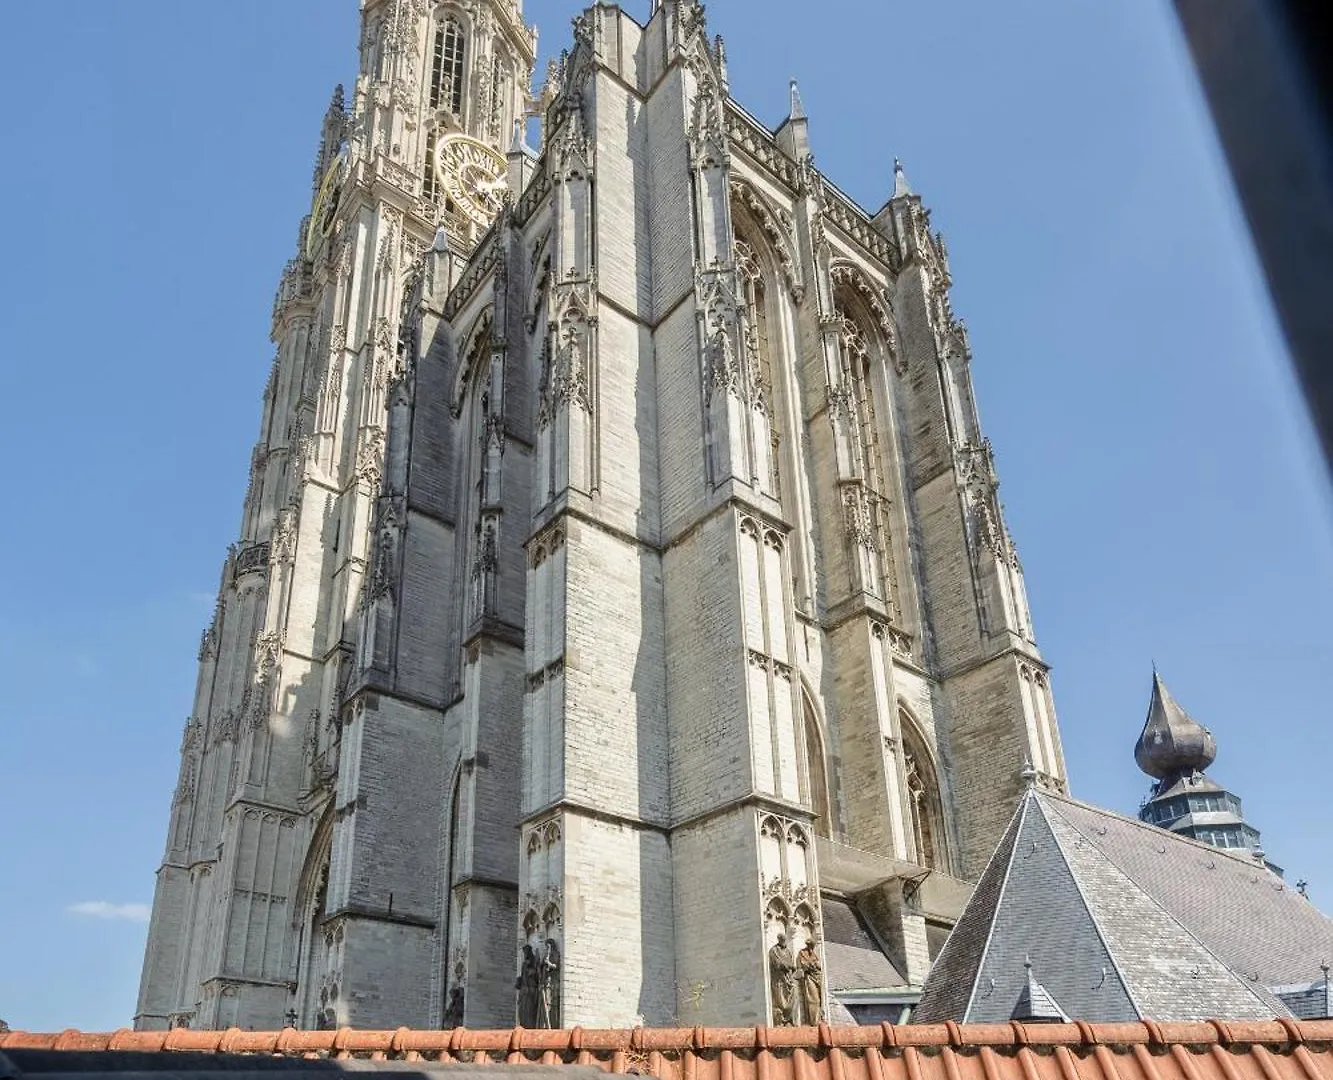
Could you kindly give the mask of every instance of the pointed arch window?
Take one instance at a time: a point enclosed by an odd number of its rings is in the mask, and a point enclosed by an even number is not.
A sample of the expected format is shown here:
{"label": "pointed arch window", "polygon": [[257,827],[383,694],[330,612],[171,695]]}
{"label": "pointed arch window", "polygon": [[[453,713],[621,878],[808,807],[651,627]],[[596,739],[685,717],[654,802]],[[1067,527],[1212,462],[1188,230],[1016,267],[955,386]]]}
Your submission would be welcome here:
{"label": "pointed arch window", "polygon": [[857,322],[842,311],[841,316],[841,333],[845,373],[851,393],[856,422],[857,454],[861,477],[872,493],[880,497],[886,489],[883,474],[880,439],[871,375],[872,366],[870,351],[864,334]]}
{"label": "pointed arch window", "polygon": [[816,714],[808,695],[803,691],[801,695],[806,756],[808,765],[807,776],[810,804],[813,811],[813,827],[816,834],[827,838],[832,836],[832,809],[824,740]]}
{"label": "pointed arch window", "polygon": [[903,768],[906,785],[906,802],[915,857],[918,864],[929,868],[947,870],[949,865],[942,804],[938,778],[932,759],[915,730],[914,722],[904,714],[899,713],[903,737]]}
{"label": "pointed arch window", "polygon": [[443,22],[437,27],[433,45],[432,72],[429,101],[432,108],[447,108],[454,114],[461,114],[465,59],[465,39],[461,25],[455,17],[447,16]]}
{"label": "pointed arch window", "polygon": [[863,588],[887,602],[892,614],[895,610],[896,579],[889,530],[890,487],[885,473],[883,439],[886,430],[878,416],[874,375],[877,365],[861,323],[839,303],[843,403],[849,414],[849,434],[853,464],[860,481],[860,490],[854,493],[848,508],[855,523],[854,534],[866,549]]}
{"label": "pointed arch window", "polygon": [[733,238],[733,248],[742,302],[742,331],[745,360],[745,380],[753,407],[762,415],[764,430],[755,432],[766,445],[758,447],[763,465],[760,478],[766,492],[776,498],[780,498],[780,476],[778,451],[780,440],[774,404],[774,385],[768,324],[766,284],[755,248],[739,235]]}

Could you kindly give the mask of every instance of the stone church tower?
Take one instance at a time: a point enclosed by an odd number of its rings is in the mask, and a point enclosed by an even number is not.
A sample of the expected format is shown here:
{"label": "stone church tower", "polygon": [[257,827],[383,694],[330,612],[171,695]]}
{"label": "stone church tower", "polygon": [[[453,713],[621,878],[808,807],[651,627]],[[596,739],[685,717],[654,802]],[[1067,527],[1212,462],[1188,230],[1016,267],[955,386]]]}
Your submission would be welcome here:
{"label": "stone church tower", "polygon": [[[899,168],[891,198],[874,214],[860,208],[816,170],[795,85],[788,118],[772,132],[729,97],[723,42],[709,38],[698,0],[657,0],[646,25],[612,4],[588,8],[538,95],[528,94],[536,40],[513,0],[363,0],[361,68],[350,112],[338,92],[323,125],[312,208],[274,304],[274,360],[239,538],[224,563],[215,619],[207,630],[155,902],[136,1022],[140,1026],[605,1026],[810,1020],[863,992],[841,967],[867,941],[904,988],[919,987],[964,889],[982,870],[1030,773],[1054,791],[1066,786],[1054,709],[971,390],[968,336],[950,309],[948,256]],[[542,120],[538,153],[522,137],[529,112]],[[819,966],[785,972],[809,940]]]}

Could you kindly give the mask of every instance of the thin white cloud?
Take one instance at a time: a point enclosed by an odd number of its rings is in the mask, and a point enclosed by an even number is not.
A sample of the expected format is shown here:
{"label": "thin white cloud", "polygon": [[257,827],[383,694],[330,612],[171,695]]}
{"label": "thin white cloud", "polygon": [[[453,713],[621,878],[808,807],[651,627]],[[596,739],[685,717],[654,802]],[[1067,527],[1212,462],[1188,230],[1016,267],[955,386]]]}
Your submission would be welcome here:
{"label": "thin white cloud", "polygon": [[67,908],[71,914],[88,917],[113,920],[117,919],[138,922],[148,922],[152,911],[149,905],[141,903],[117,904],[102,900],[73,903]]}

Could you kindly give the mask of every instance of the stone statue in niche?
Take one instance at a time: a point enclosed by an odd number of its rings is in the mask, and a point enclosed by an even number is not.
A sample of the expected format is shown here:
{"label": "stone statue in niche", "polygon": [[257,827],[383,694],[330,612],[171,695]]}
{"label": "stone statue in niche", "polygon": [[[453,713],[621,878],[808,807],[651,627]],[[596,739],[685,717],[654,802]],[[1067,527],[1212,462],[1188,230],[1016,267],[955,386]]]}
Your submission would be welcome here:
{"label": "stone statue in niche", "polygon": [[517,1022],[519,1026],[527,1028],[539,1028],[540,976],[538,959],[532,945],[524,944],[520,973],[516,981],[517,999]]}
{"label": "stone statue in niche", "polygon": [[796,967],[785,933],[779,933],[775,943],[768,952],[773,1019],[774,1026],[790,1026],[794,1024],[794,1012],[796,1000]]}
{"label": "stone statue in niche", "polygon": [[456,984],[450,989],[446,1007],[444,1012],[442,1025],[446,1030],[462,1026],[464,1018],[464,1008],[465,1002],[463,985]]}
{"label": "stone statue in niche", "polygon": [[822,1009],[822,967],[813,939],[807,939],[805,946],[798,954],[796,962],[801,991],[804,1024],[812,1026],[818,1024],[823,1020]]}
{"label": "stone statue in niche", "polygon": [[539,997],[538,1026],[553,1029],[560,1028],[560,1005],[559,986],[560,952],[553,938],[547,938],[539,968]]}

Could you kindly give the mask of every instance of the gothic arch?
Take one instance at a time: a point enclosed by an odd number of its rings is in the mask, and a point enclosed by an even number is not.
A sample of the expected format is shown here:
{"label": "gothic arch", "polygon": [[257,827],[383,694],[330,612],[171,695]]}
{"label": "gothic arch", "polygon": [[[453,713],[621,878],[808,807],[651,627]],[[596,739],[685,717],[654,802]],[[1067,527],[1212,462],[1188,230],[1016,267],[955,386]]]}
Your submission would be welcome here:
{"label": "gothic arch", "polygon": [[863,317],[856,320],[863,330],[871,323],[876,329],[877,344],[883,356],[888,359],[897,373],[901,375],[905,370],[905,362],[902,356],[892,306],[886,292],[872,281],[861,267],[849,260],[834,260],[830,267],[830,278],[833,286],[836,306],[843,309],[846,314],[858,313]]}
{"label": "gothic arch", "polygon": [[730,180],[729,187],[734,232],[736,222],[742,220],[753,224],[764,239],[764,246],[770,250],[796,303],[800,302],[805,290],[793,238],[789,215],[777,208],[749,182],[733,175]]}
{"label": "gothic arch", "polygon": [[831,839],[840,832],[840,801],[836,787],[836,778],[831,780],[831,762],[825,734],[826,728],[813,696],[802,677],[801,692],[806,764],[806,779],[810,802],[814,813],[813,830],[818,835]]}
{"label": "gothic arch", "polygon": [[916,860],[921,865],[948,872],[950,868],[949,845],[940,772],[937,759],[920,725],[903,703],[899,702],[898,713],[901,741],[903,772],[906,783],[904,798],[908,815],[908,825]]}
{"label": "gothic arch", "polygon": [[464,399],[482,354],[489,351],[478,346],[489,340],[493,319],[493,306],[488,305],[472,323],[465,335],[458,339],[462,344],[457,353],[457,367],[451,402],[451,412],[455,417],[460,416],[465,403]]}
{"label": "gothic arch", "polygon": [[331,799],[312,835],[297,885],[293,915],[295,936],[298,944],[295,956],[294,1006],[301,1024],[312,1026],[317,1022],[320,1009],[327,1003],[320,999],[321,983],[324,977],[327,954],[322,925],[325,914],[335,815]]}
{"label": "gothic arch", "polygon": [[454,925],[456,869],[458,861],[459,816],[462,799],[462,762],[461,754],[451,771],[451,780],[445,789],[448,793],[446,820],[442,824],[445,843],[444,858],[440,867],[442,891],[441,900],[443,934],[440,953],[443,970],[441,984],[441,1006],[447,1013],[453,988],[463,985],[466,980],[466,957],[456,939],[456,929]]}

